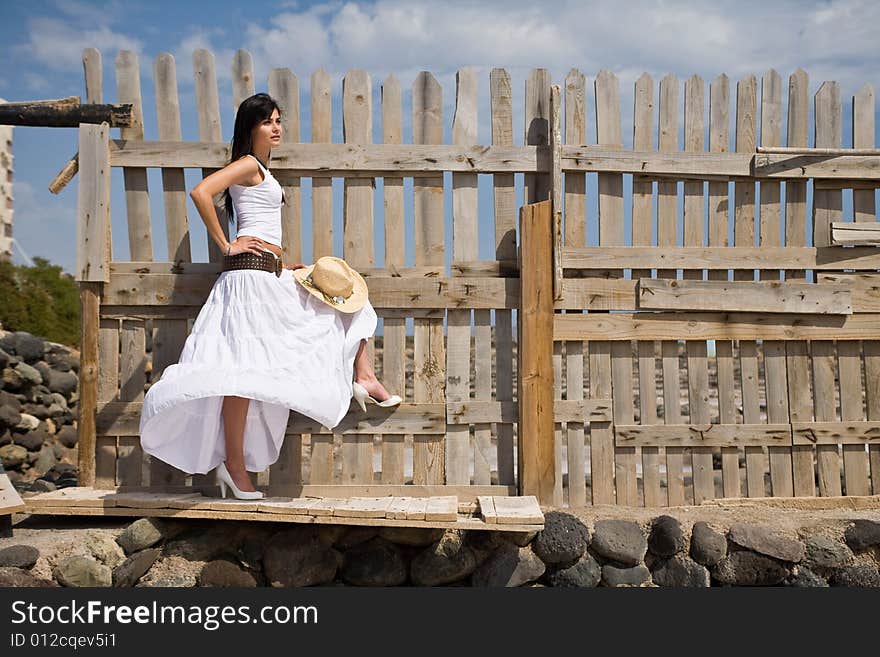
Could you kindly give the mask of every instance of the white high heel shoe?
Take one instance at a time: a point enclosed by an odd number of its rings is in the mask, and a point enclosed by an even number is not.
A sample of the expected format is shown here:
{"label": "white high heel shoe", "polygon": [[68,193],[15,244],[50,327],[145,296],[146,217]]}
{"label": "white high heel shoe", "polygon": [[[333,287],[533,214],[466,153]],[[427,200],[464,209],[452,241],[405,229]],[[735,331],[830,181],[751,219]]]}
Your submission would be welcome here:
{"label": "white high heel shoe", "polygon": [[224,499],[226,498],[227,487],[231,490],[234,497],[238,499],[251,500],[262,499],[265,495],[259,491],[242,491],[236,486],[224,463],[222,463],[216,468],[217,481],[221,490],[221,494]]}
{"label": "white high heel shoe", "polygon": [[403,400],[397,395],[392,395],[386,400],[380,402],[371,396],[363,386],[356,382],[352,382],[352,386],[353,396],[356,401],[364,412],[366,412],[366,402],[368,401],[377,405],[383,408],[389,408],[399,405]]}

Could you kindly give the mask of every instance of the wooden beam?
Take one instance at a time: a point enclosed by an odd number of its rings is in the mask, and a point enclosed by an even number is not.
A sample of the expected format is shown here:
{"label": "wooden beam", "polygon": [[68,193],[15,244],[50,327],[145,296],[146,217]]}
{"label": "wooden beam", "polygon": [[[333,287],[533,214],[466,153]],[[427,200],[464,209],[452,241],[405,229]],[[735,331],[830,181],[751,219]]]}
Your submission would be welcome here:
{"label": "wooden beam", "polygon": [[869,247],[859,247],[847,248],[839,246],[813,247],[754,247],[746,246],[724,247],[670,247],[603,247],[567,248],[563,250],[563,268],[568,269],[592,269],[607,270],[611,265],[622,268],[645,269],[682,269],[735,270],[766,269],[875,270],[880,269],[880,250]]}
{"label": "wooden beam", "polygon": [[76,247],[77,251],[76,280],[82,282],[105,282],[109,280],[109,242],[107,238],[110,224],[110,169],[108,161],[108,150],[109,128],[105,122],[99,125],[81,125],[79,131],[79,152],[82,171],[79,182],[78,194]]}
{"label": "wooden beam", "polygon": [[554,321],[553,340],[678,340],[685,337],[696,340],[848,340],[877,339],[880,328],[880,314],[856,314],[845,316],[817,315],[798,315],[731,313],[662,313],[644,312],[620,314],[556,315]]}
{"label": "wooden beam", "polygon": [[723,447],[768,446],[783,446],[791,444],[792,433],[790,424],[728,424],[680,425],[670,424],[668,425],[618,425],[614,427],[616,444],[622,446]]}
{"label": "wooden beam", "polygon": [[80,97],[74,96],[61,99],[0,103],[0,125],[47,127],[77,127],[81,124],[100,124],[106,122],[111,127],[129,127],[132,121],[132,104],[80,104]]}
{"label": "wooden beam", "polygon": [[[511,401],[461,401],[446,403],[446,416],[448,424],[507,423],[517,423],[519,410],[518,403]],[[611,399],[584,399],[582,400],[555,400],[554,405],[554,422],[593,422],[598,421],[611,422]]]}
{"label": "wooden beam", "polygon": [[819,273],[817,279],[818,285],[831,284],[842,284],[848,286],[851,292],[853,311],[857,313],[867,312],[874,313],[880,313],[880,274],[857,273]]}
{"label": "wooden beam", "polygon": [[520,494],[536,496],[543,503],[551,503],[558,475],[555,466],[554,443],[552,343],[553,336],[552,259],[552,207],[549,200],[522,207],[520,213],[520,232],[522,301],[519,314],[520,336],[518,353],[519,365],[519,458],[518,462]]}
{"label": "wooden beam", "polygon": [[854,223],[850,222],[831,222],[831,243],[834,245],[869,245],[876,246],[880,245],[880,222],[873,222]]}
{"label": "wooden beam", "polygon": [[798,422],[792,423],[793,435],[793,444],[801,445],[880,444],[880,422],[874,421],[863,422],[859,421],[847,422],[814,422]]}
{"label": "wooden beam", "polygon": [[639,308],[648,310],[758,312],[826,314],[850,315],[853,311],[850,289],[845,285],[818,285],[784,281],[747,282],[684,280],[665,280],[641,278],[639,282]]}

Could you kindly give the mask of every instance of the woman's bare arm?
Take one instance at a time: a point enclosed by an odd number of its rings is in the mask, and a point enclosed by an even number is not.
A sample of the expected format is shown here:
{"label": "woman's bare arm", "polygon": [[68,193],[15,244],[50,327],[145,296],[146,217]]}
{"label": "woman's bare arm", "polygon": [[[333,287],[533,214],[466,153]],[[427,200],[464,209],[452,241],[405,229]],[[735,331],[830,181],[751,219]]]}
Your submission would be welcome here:
{"label": "woman's bare arm", "polygon": [[259,168],[255,160],[249,157],[244,157],[207,176],[189,193],[207,229],[209,235],[224,254],[234,255],[242,252],[262,253],[257,238],[243,236],[230,243],[226,238],[222,230],[213,202],[213,197],[234,184],[253,184],[254,180],[260,177]]}

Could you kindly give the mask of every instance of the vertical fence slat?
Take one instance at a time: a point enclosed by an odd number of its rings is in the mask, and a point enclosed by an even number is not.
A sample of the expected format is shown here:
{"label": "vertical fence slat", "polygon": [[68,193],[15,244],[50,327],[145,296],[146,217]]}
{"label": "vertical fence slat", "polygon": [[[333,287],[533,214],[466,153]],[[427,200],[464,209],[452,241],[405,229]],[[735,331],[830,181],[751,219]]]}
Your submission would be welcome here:
{"label": "vertical fence slat", "polygon": [[[187,199],[184,169],[162,167],[162,177],[168,257],[169,262],[192,262],[187,213]],[[180,141],[182,137],[175,61],[172,55],[162,52],[154,62],[153,68],[159,139],[163,141]]]}
{"label": "vertical fence slat", "polygon": [[[100,367],[97,385],[97,400],[99,404],[108,402],[115,401],[118,390],[119,356],[119,320],[100,320],[98,335],[98,350]],[[97,435],[96,441],[95,487],[105,489],[115,488],[116,483],[117,436]]]}
{"label": "vertical fence slat", "polygon": [[[805,422],[813,419],[811,396],[810,368],[807,341],[786,341],[786,356],[789,408],[791,422]],[[787,146],[792,147],[806,147],[808,140],[809,110],[808,77],[802,69],[798,69],[789,77],[788,115],[787,122]],[[785,182],[786,207],[785,211],[786,227],[785,246],[804,246],[806,242],[806,181],[792,181]],[[813,459],[813,447],[809,445],[793,445],[792,450],[793,476],[793,488],[795,496],[815,496],[815,479]],[[805,271],[789,270],[785,272],[786,280],[801,281],[805,279]]]}
{"label": "vertical fence slat", "polygon": [[[709,151],[715,153],[729,153],[730,131],[730,89],[728,76],[722,73],[710,85]],[[733,342],[729,340],[715,340],[719,413],[720,424],[736,424],[734,363],[733,358]],[[709,219],[708,242],[710,247],[729,247],[729,190],[727,182],[709,181]],[[741,493],[741,483],[738,448],[734,447],[721,447],[722,493],[724,497],[739,497]],[[708,271],[708,280],[728,280],[728,271]]]}
{"label": "vertical fence slat", "polygon": [[244,100],[255,93],[254,69],[252,55],[247,50],[239,49],[235,53],[231,67],[231,75],[233,98],[233,115],[237,112],[240,105]]}
{"label": "vertical fence slat", "polygon": [[[867,83],[853,96],[853,148],[875,148],[875,105],[873,87]],[[864,340],[862,344],[865,364],[866,408],[867,419],[876,421],[880,416],[880,407],[877,393],[880,386],[880,369],[877,357],[880,352],[880,340]],[[854,189],[853,194],[854,221],[859,222],[877,222],[875,195],[875,190]],[[868,457],[872,487],[875,495],[880,493],[880,445],[868,445]],[[865,460],[865,456],[858,457],[857,446],[844,445],[844,459],[849,454],[855,466],[863,470],[866,465],[858,463]],[[868,494],[866,481],[865,486],[858,489],[866,492],[854,493],[847,483],[847,494]],[[849,472],[850,466],[845,462],[845,472]],[[853,394],[857,394],[861,398],[860,390],[856,389]]]}
{"label": "vertical fence slat", "polygon": [[[223,142],[219,105],[219,99],[214,54],[204,49],[196,49],[193,54],[193,67],[195,94],[199,129],[199,140],[205,142]],[[229,217],[227,217],[222,193],[213,198],[214,208],[224,235],[229,238]],[[209,258],[209,262],[220,263],[223,255],[219,248],[209,236],[207,240]],[[216,169],[202,169],[203,178],[213,173]]]}
{"label": "vertical fence slat", "polygon": [[[415,243],[415,266],[445,266],[443,191],[443,179],[441,175],[414,179]],[[415,318],[414,323],[414,396],[416,402],[445,403],[445,354],[443,322],[441,318]],[[423,71],[417,77],[412,87],[413,107],[413,144],[442,144],[442,90],[434,75]],[[444,434],[414,436],[414,484],[443,484],[446,478]]]}
{"label": "vertical fence slat", "polygon": [[[768,423],[784,423],[788,421],[789,414],[787,390],[785,351],[785,343],[781,341],[764,341],[764,357]],[[781,146],[782,79],[778,73],[771,69],[762,77],[761,110],[761,145],[771,147]],[[781,227],[780,202],[781,184],[777,181],[762,181],[760,185],[760,246],[777,247],[781,245]],[[771,494],[775,496],[793,496],[792,458],[790,446],[768,446],[770,472]],[[763,270],[760,279],[778,281],[780,272],[776,270]]]}
{"label": "vertical fence slat", "polygon": [[[470,399],[471,385],[470,376],[471,354],[471,310],[449,310],[447,314],[446,394],[450,402],[463,402]],[[452,173],[453,217],[453,263],[477,259],[477,174]],[[474,145],[477,140],[477,82],[475,72],[471,69],[460,69],[456,75],[456,103],[452,129],[452,142],[457,145]],[[470,480],[470,426],[466,424],[447,425],[446,448],[446,479],[448,484],[468,484]]]}
{"label": "vertical fence slat", "polygon": [[[123,167],[130,254],[133,261],[151,261],[153,257],[149,198],[146,169],[142,167]],[[132,103],[132,126],[120,128],[122,140],[143,141],[144,135],[138,56],[133,52],[122,50],[115,60],[118,103]]]}
{"label": "vertical fence slat", "polygon": [[[316,175],[312,177],[312,213],[313,257],[315,261],[324,255],[333,255],[332,177]],[[330,143],[332,138],[331,125],[331,95],[329,74],[322,68],[312,74],[310,84],[311,143]]]}
{"label": "vertical fence slat", "polygon": [[[820,421],[836,421],[835,387],[835,346],[833,341],[822,340],[810,342],[813,361],[815,420]],[[824,82],[815,96],[815,147],[820,148],[840,148],[842,135],[840,94],[837,82]],[[814,231],[813,240],[816,247],[830,245],[830,223],[841,220],[842,192],[838,190],[814,189],[813,227]],[[817,462],[819,482],[819,495],[824,496],[840,496],[842,491],[840,473],[839,445],[817,445]]]}
{"label": "vertical fence slat", "polygon": [[[119,367],[120,379],[119,400],[123,402],[142,401],[146,382],[145,365],[146,342],[144,320],[125,319],[121,321],[120,338],[120,354]],[[144,458],[139,437],[119,437],[117,472],[117,480],[120,486],[137,486],[143,484]],[[158,380],[161,371],[155,371],[155,352],[152,381]]]}
{"label": "vertical fence slat", "polygon": [[[565,213],[564,242],[566,247],[584,247],[586,243],[586,209],[585,204],[586,174],[574,172],[564,173],[564,209]],[[566,428],[568,483],[568,503],[570,507],[584,506],[587,502],[586,487],[586,458],[584,438],[584,422],[568,422]],[[572,69],[566,78],[565,91],[565,143],[569,145],[586,144],[585,109],[586,84],[585,76],[576,69]],[[568,400],[582,400],[584,396],[584,372],[583,341],[569,341],[565,343],[566,363],[566,396]]]}
{"label": "vertical fence slat", "polygon": [[[678,150],[678,79],[673,75],[667,75],[660,81],[658,143],[660,152],[673,152]],[[664,418],[665,424],[682,424],[680,396],[678,342],[666,340],[661,342]],[[658,216],[657,239],[658,247],[677,245],[677,202],[678,196],[677,183],[673,181],[659,181],[658,186]],[[683,449],[679,447],[666,447],[668,505],[675,506],[685,504],[683,464]],[[675,270],[657,270],[657,278],[676,278]]]}
{"label": "vertical fence slat", "polygon": [[[709,403],[709,383],[707,353],[707,344],[705,340],[698,341],[686,340],[689,417],[691,424],[707,424],[711,422]],[[700,152],[704,151],[705,102],[704,81],[698,76],[694,75],[685,83],[685,152]],[[704,182],[688,180],[684,184],[683,246],[702,246],[704,241]],[[695,505],[715,496],[712,448],[692,447],[691,452],[693,489]],[[702,280],[702,271],[684,271],[683,279]]]}
{"label": "vertical fence slat", "polygon": [[[344,182],[344,257],[355,269],[372,267],[374,262],[373,249],[373,178],[346,178]],[[345,144],[372,144],[372,91],[370,78],[364,70],[350,70],[343,80],[343,132]],[[373,483],[372,434],[343,434],[343,483]]]}
{"label": "vertical fence slat", "polygon": [[[276,68],[270,72],[268,80],[269,94],[280,104],[282,123],[282,144],[300,143],[299,87],[297,78],[288,68]],[[285,201],[282,207],[282,250],[285,262],[299,263],[302,259],[301,178],[285,179],[283,187]]]}
{"label": "vertical fence slat", "polygon": [[[748,75],[737,84],[736,127],[736,152],[754,153],[756,144],[757,86],[755,75]],[[757,344],[754,340],[740,341],[740,367],[743,405],[743,423],[760,423],[759,377]],[[755,246],[754,206],[755,202],[755,182],[735,182],[734,202],[735,206],[734,246]],[[746,489],[748,497],[763,497],[765,493],[764,475],[766,470],[766,461],[762,447],[744,447],[746,463]],[[750,271],[734,271],[734,280],[754,281],[754,272]]]}
{"label": "vertical fence slat", "polygon": [[[153,358],[151,380],[154,382],[159,380],[165,368],[178,362],[184,344],[187,336],[187,320],[169,319],[155,319],[154,324],[154,331],[152,343],[152,354]],[[150,486],[169,486],[184,485],[185,473],[155,458],[151,458],[150,479]],[[142,390],[138,400],[143,400]]]}
{"label": "vertical fence slat", "polygon": [[[495,235],[495,259],[512,261],[516,259],[516,222],[514,174],[493,174],[493,200]],[[498,402],[512,401],[514,385],[512,310],[495,310],[495,347],[496,355],[495,378],[495,397]],[[513,146],[512,102],[510,80],[506,70],[495,68],[490,73],[491,138],[493,146]],[[515,484],[514,463],[514,441],[512,424],[499,422],[496,426],[497,484],[510,485]]]}
{"label": "vertical fence slat", "polygon": [[[404,210],[403,178],[399,177],[385,177],[383,181],[384,206],[385,268],[392,270],[405,267]],[[383,369],[386,388],[406,398],[406,320],[401,317],[385,317],[383,324]],[[395,76],[389,75],[383,83],[381,91],[383,144],[402,144],[402,100],[400,84]],[[404,484],[405,458],[405,434],[384,434],[382,438],[382,483]]]}
{"label": "vertical fence slat", "polygon": [[[619,85],[617,77],[604,69],[597,76],[595,82],[595,96],[598,145],[613,148],[622,148]],[[623,175],[599,173],[598,177],[599,237],[600,246],[623,246]],[[632,343],[628,341],[615,341],[610,344],[612,376],[613,414],[615,424],[630,424],[634,423]],[[633,447],[616,447],[614,449],[614,463],[617,503],[632,506],[638,505],[638,490],[635,465],[637,450]],[[615,276],[622,277],[622,272],[614,271]]]}

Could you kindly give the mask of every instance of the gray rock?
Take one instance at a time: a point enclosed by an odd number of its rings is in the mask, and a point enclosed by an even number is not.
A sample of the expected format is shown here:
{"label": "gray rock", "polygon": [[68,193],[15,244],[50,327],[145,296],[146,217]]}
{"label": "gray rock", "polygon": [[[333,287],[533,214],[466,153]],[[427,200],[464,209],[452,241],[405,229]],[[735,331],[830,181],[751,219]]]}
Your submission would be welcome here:
{"label": "gray rock", "polygon": [[834,572],[829,579],[829,584],[834,587],[880,587],[880,574],[876,565],[863,563],[839,569]]}
{"label": "gray rock", "polygon": [[[164,550],[164,556],[178,556],[188,561],[196,561],[207,562],[224,555],[235,556],[242,540],[242,528],[240,524],[232,525],[223,522],[219,522],[209,526],[184,533],[166,544]],[[163,523],[159,525],[159,530],[167,540],[172,537],[168,525]],[[263,540],[269,540],[267,535]]]}
{"label": "gray rock", "polygon": [[126,554],[131,554],[152,546],[159,542],[164,538],[161,529],[161,523],[155,518],[140,518],[124,529],[122,533],[116,538],[117,543],[122,547]]}
{"label": "gray rock", "polygon": [[15,369],[19,374],[22,380],[23,385],[28,386],[35,386],[43,383],[42,376],[39,371],[30,365],[20,361],[15,367]]}
{"label": "gray rock", "polygon": [[792,574],[783,582],[783,586],[805,588],[828,587],[828,582],[822,577],[814,572],[809,568],[803,565],[798,565],[793,568]]}
{"label": "gray rock", "polygon": [[591,554],[585,553],[574,565],[557,570],[551,574],[548,579],[551,586],[558,587],[582,587],[589,588],[598,586],[602,575],[601,567]]}
{"label": "gray rock", "polygon": [[0,447],[0,461],[5,469],[14,469],[19,467],[24,463],[27,458],[27,450],[23,447],[19,445],[10,444]]}
{"label": "gray rock", "polygon": [[5,368],[9,363],[11,359],[11,355],[4,350],[5,349],[0,348],[0,369]]}
{"label": "gray rock", "polygon": [[0,588],[16,588],[55,587],[59,586],[54,581],[39,579],[27,571],[19,568],[11,567],[0,567]]}
{"label": "gray rock", "polygon": [[516,587],[536,580],[544,574],[546,567],[544,563],[533,551],[530,547],[519,547],[506,543],[476,569],[471,577],[472,586],[483,587]]}
{"label": "gray rock", "polygon": [[570,564],[576,561],[583,555],[590,543],[590,536],[587,527],[576,517],[567,513],[556,511],[550,511],[545,514],[544,529],[538,533],[532,543],[532,549],[545,564]]}
{"label": "gray rock", "polygon": [[128,588],[134,586],[141,577],[149,570],[161,553],[161,549],[157,548],[149,548],[133,554],[114,569],[112,573],[113,587]]}
{"label": "gray rock", "polygon": [[6,336],[5,342],[0,344],[5,350],[18,356],[23,360],[30,363],[41,359],[45,352],[44,341],[40,338],[23,331],[17,331],[12,334],[12,337]]}
{"label": "gray rock", "polygon": [[848,546],[855,552],[860,552],[876,546],[880,545],[880,522],[878,522],[862,519],[856,519],[845,531],[844,537]]}
{"label": "gray rock", "polygon": [[534,540],[538,533],[537,531],[520,531],[518,532],[503,532],[505,540],[519,547],[524,547],[530,544]]}
{"label": "gray rock", "polygon": [[89,531],[82,541],[85,546],[97,560],[112,569],[121,564],[126,559],[125,554],[122,549],[113,536],[107,533],[95,531]]}
{"label": "gray rock", "polygon": [[2,372],[2,384],[5,389],[13,391],[16,391],[21,389],[23,385],[23,380],[19,372],[12,367],[5,367]]}
{"label": "gray rock", "polygon": [[379,536],[395,544],[417,547],[425,547],[434,544],[443,537],[445,530],[441,528],[388,527],[382,527],[379,533]]}
{"label": "gray rock", "polygon": [[340,576],[348,583],[357,586],[401,586],[407,579],[407,565],[400,549],[396,545],[381,538],[375,538],[359,544],[344,553],[344,561]]}
{"label": "gray rock", "polygon": [[6,429],[0,429],[0,447],[7,445],[12,443],[11,433]]}
{"label": "gray rock", "polygon": [[270,584],[275,587],[288,587],[309,586],[328,583],[333,581],[342,562],[342,555],[316,532],[302,531],[308,527],[283,530],[273,536],[266,547],[263,561],[265,574]]}
{"label": "gray rock", "polygon": [[446,530],[440,540],[420,552],[412,561],[410,565],[410,579],[417,586],[437,586],[451,583],[464,578],[473,573],[477,567],[479,560],[477,555],[470,545],[464,542],[464,538],[461,532],[457,530]]}
{"label": "gray rock", "polygon": [[710,586],[710,577],[709,572],[706,568],[689,557],[682,554],[677,554],[673,557],[657,562],[652,571],[653,582],[662,587],[692,587],[701,588]]}
{"label": "gray rock", "polygon": [[56,404],[60,406],[65,409],[69,408],[68,407],[67,401],[64,396],[58,393],[50,393],[50,397],[53,401],[48,405],[52,405]]}
{"label": "gray rock", "polygon": [[599,520],[595,524],[592,547],[595,552],[606,558],[624,565],[633,566],[638,565],[644,557],[647,550],[647,544],[645,536],[638,524],[631,521],[613,519],[611,520]]}
{"label": "gray rock", "polygon": [[25,433],[19,433],[13,434],[13,442],[23,447],[29,451],[35,452],[40,450],[44,442],[49,439],[49,433],[43,428],[39,428]]}
{"label": "gray rock", "polygon": [[21,415],[19,410],[9,405],[0,406],[0,428],[15,428],[21,421]]}
{"label": "gray rock", "polygon": [[379,534],[379,527],[361,526],[352,526],[344,533],[339,540],[334,543],[334,547],[340,550],[344,551],[374,538]]}
{"label": "gray rock", "polygon": [[811,568],[823,569],[844,567],[852,562],[854,558],[852,551],[844,544],[817,533],[806,540],[806,555],[803,563]]}
{"label": "gray rock", "polygon": [[190,588],[195,587],[197,582],[196,578],[185,574],[179,575],[169,574],[164,576],[160,576],[140,581],[134,586],[137,588]]}
{"label": "gray rock", "polygon": [[715,565],[711,572],[714,579],[723,584],[741,586],[774,586],[783,581],[790,573],[789,569],[778,561],[767,556],[746,550],[740,550],[729,554]]}
{"label": "gray rock", "polygon": [[52,369],[48,383],[48,387],[51,392],[55,392],[69,398],[72,393],[76,391],[78,383],[78,378],[76,374],[72,372],[62,372]]}
{"label": "gray rock", "polygon": [[107,587],[112,586],[112,572],[110,568],[90,557],[77,555],[68,557],[59,563],[54,570],[54,577],[62,585],[68,587]]}
{"label": "gray rock", "polygon": [[221,587],[225,588],[234,587],[240,588],[257,586],[257,582],[254,576],[237,564],[227,560],[215,560],[206,563],[199,574],[198,583],[200,587]]}
{"label": "gray rock", "polygon": [[66,425],[60,429],[56,435],[56,438],[64,447],[71,448],[75,447],[78,441],[78,432],[76,428],[70,425]]}
{"label": "gray rock", "polygon": [[[38,371],[41,377],[41,383],[45,384],[48,383],[49,378],[51,370],[50,366],[44,360],[40,360],[32,364],[34,368]],[[47,407],[49,404],[44,402]]]}
{"label": "gray rock", "polygon": [[13,545],[0,550],[0,567],[10,567],[24,569],[26,570],[32,568],[36,563],[40,555],[39,550],[29,545]]}
{"label": "gray rock", "polygon": [[731,526],[728,533],[730,540],[740,546],[771,557],[784,561],[796,563],[801,561],[805,555],[805,548],[802,542],[783,535],[770,527],[743,523],[738,523]]}
{"label": "gray rock", "polygon": [[26,404],[23,409],[24,412],[35,417],[39,420],[46,420],[49,416],[49,409],[41,404]]}
{"label": "gray rock", "polygon": [[53,350],[46,354],[45,360],[49,363],[53,370],[64,371],[68,371],[72,370],[78,372],[80,365],[80,358],[78,353],[68,349],[65,351],[57,351]]}
{"label": "gray rock", "polygon": [[34,481],[31,488],[35,492],[49,492],[57,490],[57,486],[51,482],[41,478]]}
{"label": "gray rock", "polygon": [[20,422],[13,428],[17,432],[27,432],[36,430],[40,425],[39,419],[27,413],[20,413]]}
{"label": "gray rock", "polygon": [[40,475],[44,474],[50,470],[55,465],[58,460],[53,446],[46,444],[41,448],[38,458],[32,467],[35,472]]}
{"label": "gray rock", "polygon": [[0,407],[9,407],[18,412],[22,411],[22,403],[15,395],[3,390],[0,390]]}
{"label": "gray rock", "polygon": [[650,571],[643,565],[625,568],[620,568],[611,564],[605,564],[602,568],[602,584],[607,587],[619,587],[624,586],[637,587],[650,582],[651,578]]}
{"label": "gray rock", "polygon": [[679,521],[675,518],[664,514],[654,519],[648,541],[648,547],[651,552],[662,557],[670,557],[682,551],[688,546]]}

